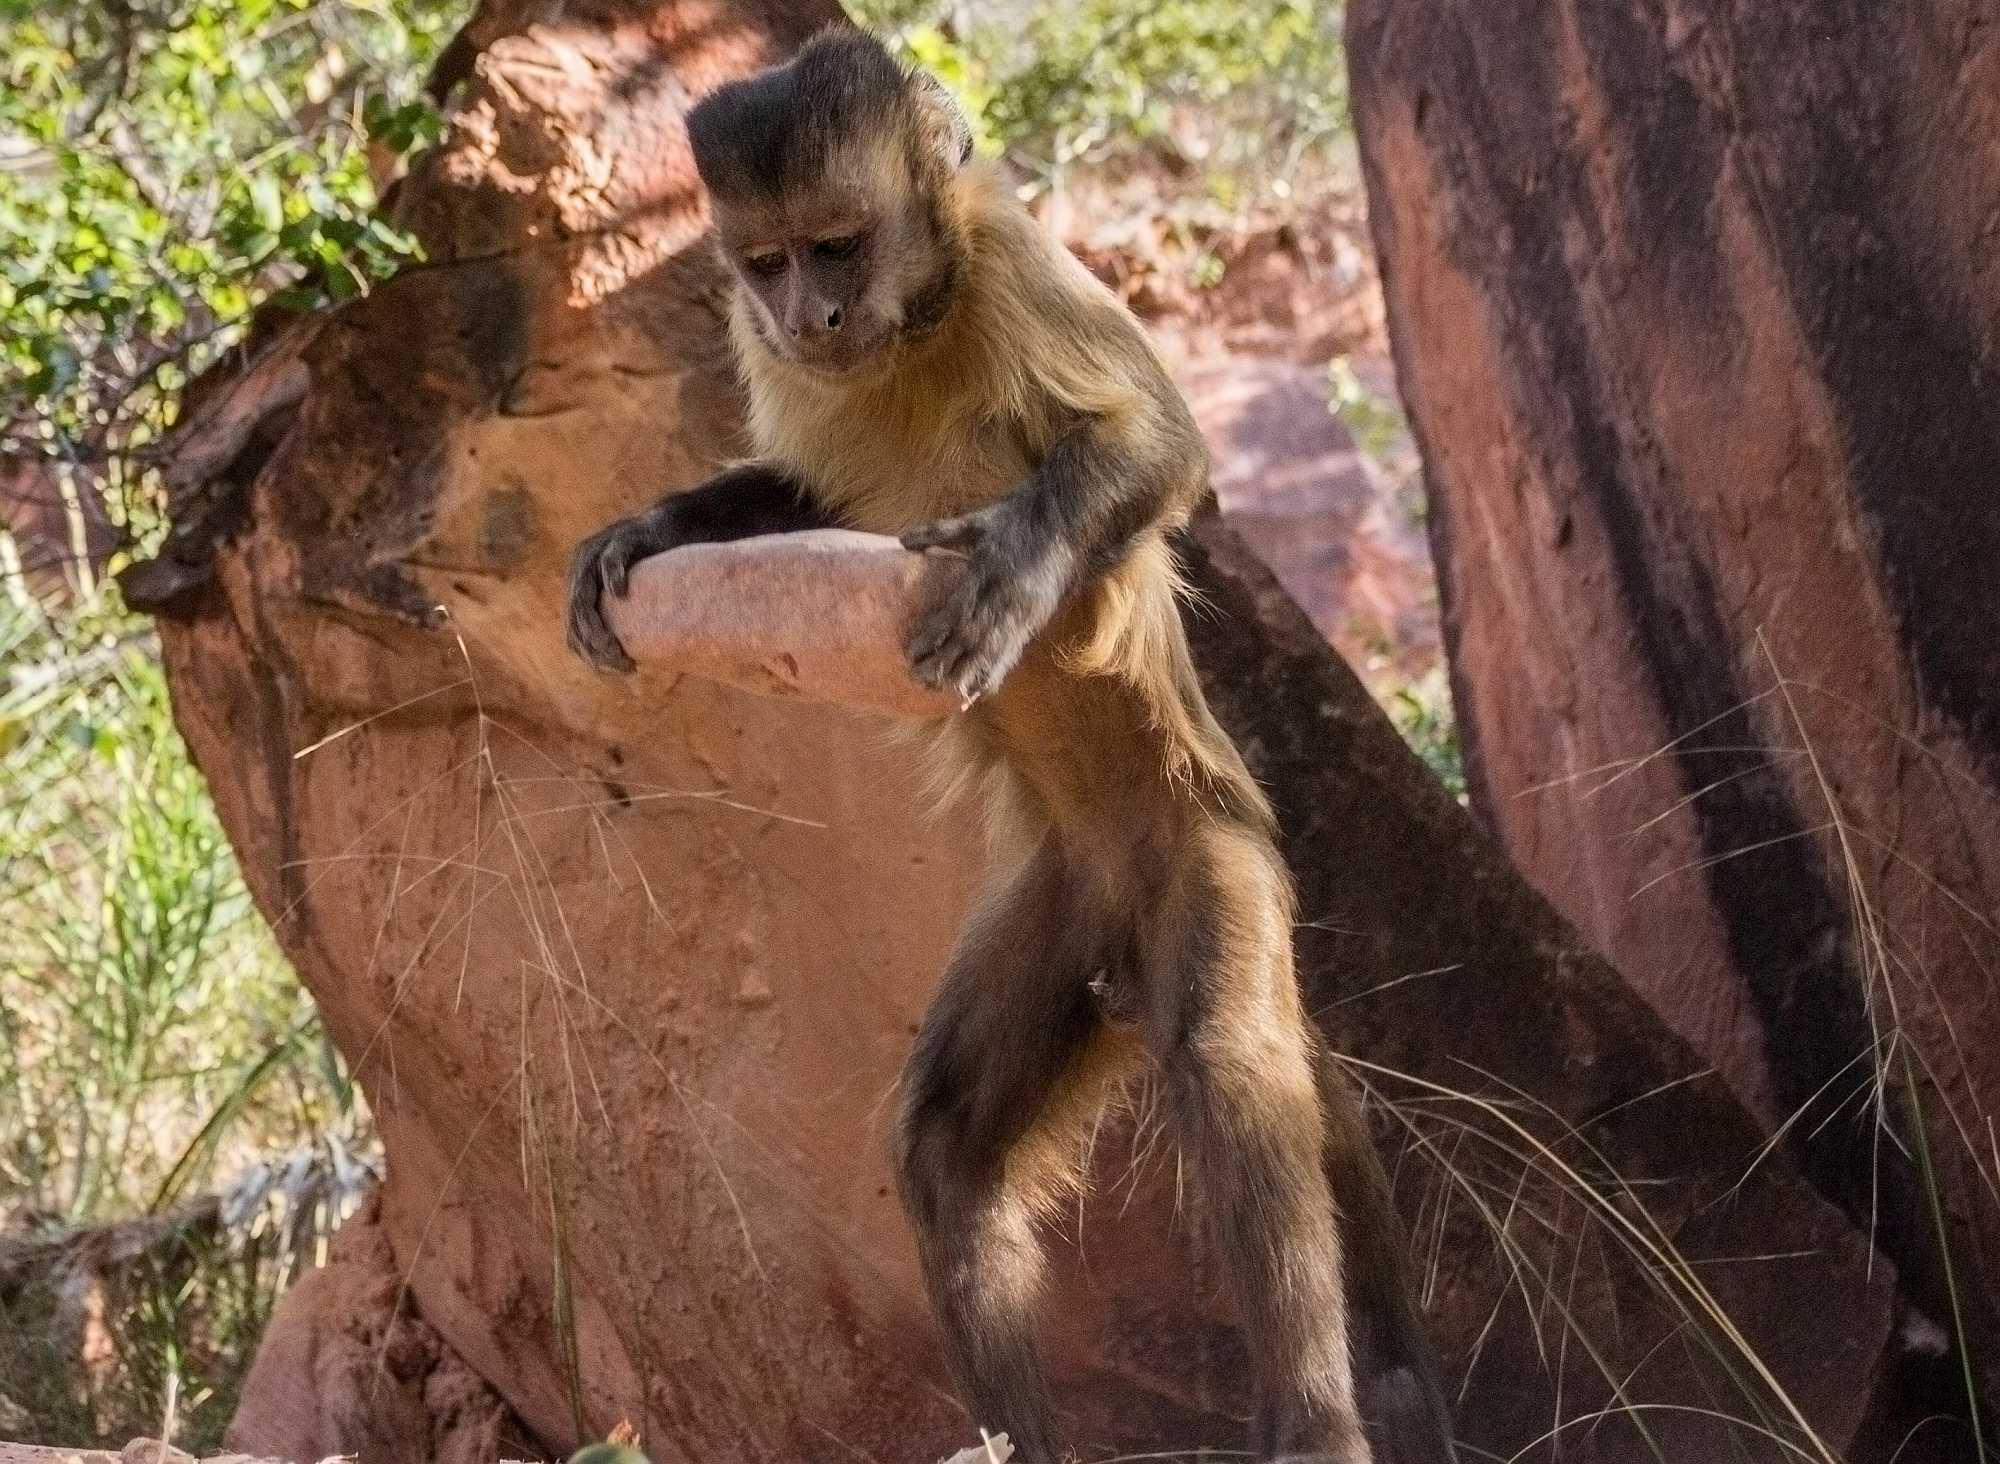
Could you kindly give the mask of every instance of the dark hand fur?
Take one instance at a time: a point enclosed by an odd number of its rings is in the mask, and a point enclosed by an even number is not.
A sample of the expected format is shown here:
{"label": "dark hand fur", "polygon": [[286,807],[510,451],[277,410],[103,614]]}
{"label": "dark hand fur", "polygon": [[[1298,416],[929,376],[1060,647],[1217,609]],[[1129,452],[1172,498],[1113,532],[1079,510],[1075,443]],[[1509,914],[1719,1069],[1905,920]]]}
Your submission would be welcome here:
{"label": "dark hand fur", "polygon": [[603,615],[604,596],[623,597],[629,592],[629,571],[638,561],[686,544],[728,541],[757,535],[832,526],[832,519],[806,496],[798,480],[762,464],[727,471],[697,488],[669,496],[643,514],[617,521],[583,542],[573,556],[568,593],[567,638],[572,650],[599,670],[626,673],[636,669]]}

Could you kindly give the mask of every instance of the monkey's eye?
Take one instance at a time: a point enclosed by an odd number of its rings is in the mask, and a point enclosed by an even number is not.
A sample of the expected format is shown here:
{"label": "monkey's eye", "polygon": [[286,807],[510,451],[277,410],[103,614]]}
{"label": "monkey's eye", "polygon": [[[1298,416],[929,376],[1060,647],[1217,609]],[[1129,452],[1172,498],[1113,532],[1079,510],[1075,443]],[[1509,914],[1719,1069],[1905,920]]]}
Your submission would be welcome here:
{"label": "monkey's eye", "polygon": [[779,250],[748,255],[744,259],[744,266],[750,273],[762,277],[774,277],[784,270],[786,263],[785,255]]}
{"label": "monkey's eye", "polygon": [[834,261],[843,260],[853,255],[858,247],[860,241],[858,236],[838,236],[817,240],[812,247],[814,255],[820,259]]}

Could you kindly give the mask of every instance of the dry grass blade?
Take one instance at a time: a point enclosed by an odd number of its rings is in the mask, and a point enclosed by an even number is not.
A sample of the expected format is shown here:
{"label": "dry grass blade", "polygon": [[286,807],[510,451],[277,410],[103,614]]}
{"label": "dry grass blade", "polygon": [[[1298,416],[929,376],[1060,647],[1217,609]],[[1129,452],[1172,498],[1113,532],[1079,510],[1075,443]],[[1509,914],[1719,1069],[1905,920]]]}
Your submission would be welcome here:
{"label": "dry grass blade", "polygon": [[[1646,1414],[1683,1406],[1632,1399],[1627,1388],[1632,1372],[1612,1368],[1606,1338],[1597,1338],[1573,1311],[1553,1274],[1516,1235],[1515,1216],[1533,1219],[1551,1235],[1577,1241],[1575,1227],[1556,1211],[1544,1215],[1525,1201],[1530,1183],[1554,1205],[1575,1205],[1593,1232],[1609,1241],[1715,1367],[1745,1412],[1741,1416],[1715,1409],[1691,1409],[1759,1435],[1785,1437],[1788,1448],[1822,1464],[1842,1463],[1716,1297],[1632,1184],[1623,1178],[1586,1136],[1546,1106],[1486,1074],[1478,1075],[1509,1096],[1503,1099],[1446,1085],[1353,1057],[1341,1059],[1364,1085],[1390,1084],[1422,1095],[1422,1102],[1398,1101],[1389,1106],[1422,1152],[1436,1162],[1442,1181],[1462,1194],[1493,1237],[1533,1325],[1546,1312],[1562,1323],[1555,1356],[1544,1342],[1543,1357],[1558,1367],[1561,1347],[1574,1340],[1602,1379],[1614,1403],[1591,1418],[1624,1417],[1660,1456],[1645,1423]],[[1461,1156],[1447,1165],[1426,1123],[1461,1133],[1511,1171],[1504,1214],[1487,1193],[1497,1187]],[[1545,1140],[1526,1120],[1531,1114],[1556,1126],[1557,1140]],[[1568,1425],[1558,1416],[1546,1438],[1553,1442]]]}

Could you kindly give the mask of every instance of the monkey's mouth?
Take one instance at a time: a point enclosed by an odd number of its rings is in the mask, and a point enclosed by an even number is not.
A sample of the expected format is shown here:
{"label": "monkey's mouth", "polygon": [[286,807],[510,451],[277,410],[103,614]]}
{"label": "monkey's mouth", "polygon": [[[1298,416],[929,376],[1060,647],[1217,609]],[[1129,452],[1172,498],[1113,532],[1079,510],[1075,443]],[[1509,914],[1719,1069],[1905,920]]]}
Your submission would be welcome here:
{"label": "monkey's mouth", "polygon": [[789,353],[795,364],[817,375],[842,378],[854,376],[883,363],[885,340],[865,341],[856,339],[835,344],[807,347],[794,342]]}
{"label": "monkey's mouth", "polygon": [[896,332],[877,319],[849,320],[845,328],[837,332],[808,334],[804,339],[792,338],[787,343],[789,355],[798,365],[815,374],[831,378],[848,378],[869,373],[889,364]]}

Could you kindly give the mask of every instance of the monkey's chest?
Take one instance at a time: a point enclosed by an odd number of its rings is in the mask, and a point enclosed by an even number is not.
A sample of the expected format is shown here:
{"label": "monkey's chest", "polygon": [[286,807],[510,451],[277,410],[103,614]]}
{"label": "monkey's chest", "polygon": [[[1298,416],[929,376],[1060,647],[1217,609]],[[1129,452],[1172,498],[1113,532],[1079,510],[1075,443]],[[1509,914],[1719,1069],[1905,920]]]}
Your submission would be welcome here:
{"label": "monkey's chest", "polygon": [[764,445],[764,451],[796,468],[822,504],[857,529],[890,535],[989,503],[1011,489],[1035,467],[1038,456],[1020,434],[1001,421],[933,419],[892,412],[869,413],[865,409],[819,421],[812,432]]}

